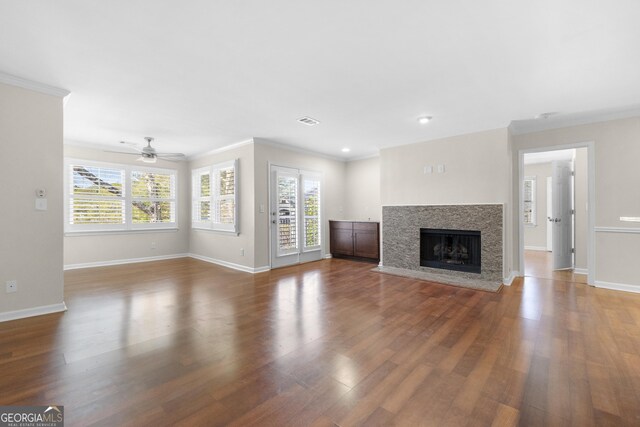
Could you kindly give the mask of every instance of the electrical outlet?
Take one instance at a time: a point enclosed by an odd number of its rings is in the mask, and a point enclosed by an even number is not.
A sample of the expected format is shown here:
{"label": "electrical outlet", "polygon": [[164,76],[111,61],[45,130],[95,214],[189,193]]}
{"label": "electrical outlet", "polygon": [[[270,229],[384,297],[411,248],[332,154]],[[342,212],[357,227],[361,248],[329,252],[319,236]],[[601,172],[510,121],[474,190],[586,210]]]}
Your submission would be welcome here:
{"label": "electrical outlet", "polygon": [[6,282],[6,293],[12,293],[17,292],[17,280],[10,280]]}
{"label": "electrical outlet", "polygon": [[155,250],[157,246],[156,243],[157,242],[151,242],[150,248],[153,250]]}
{"label": "electrical outlet", "polygon": [[244,256],[244,250],[242,247],[240,250],[240,255],[243,256]]}

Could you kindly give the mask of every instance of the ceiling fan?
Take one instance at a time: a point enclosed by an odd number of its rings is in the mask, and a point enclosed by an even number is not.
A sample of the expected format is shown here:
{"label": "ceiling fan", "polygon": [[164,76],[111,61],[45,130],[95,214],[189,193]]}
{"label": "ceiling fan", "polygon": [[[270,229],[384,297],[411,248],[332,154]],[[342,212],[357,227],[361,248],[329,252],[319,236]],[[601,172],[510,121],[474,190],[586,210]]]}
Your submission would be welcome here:
{"label": "ceiling fan", "polygon": [[186,159],[186,156],[182,153],[167,153],[157,152],[155,148],[150,145],[154,139],[153,137],[145,137],[147,145],[141,149],[135,146],[135,144],[124,141],[120,141],[121,144],[125,144],[135,150],[135,153],[119,151],[106,151],[109,152],[123,154],[136,155],[141,156],[136,160],[148,163],[156,163],[157,159],[159,158],[163,160],[174,161],[180,161]]}

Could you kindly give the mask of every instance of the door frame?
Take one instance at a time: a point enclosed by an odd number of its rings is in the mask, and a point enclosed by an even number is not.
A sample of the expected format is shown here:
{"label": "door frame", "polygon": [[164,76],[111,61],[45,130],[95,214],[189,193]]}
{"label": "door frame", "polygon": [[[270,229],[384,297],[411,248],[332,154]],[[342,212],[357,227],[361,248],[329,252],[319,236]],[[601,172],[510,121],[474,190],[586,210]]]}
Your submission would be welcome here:
{"label": "door frame", "polygon": [[588,172],[587,201],[588,205],[587,214],[587,231],[588,235],[587,242],[587,281],[589,285],[595,285],[595,215],[595,202],[596,198],[595,189],[595,146],[594,141],[588,141],[575,143],[553,145],[531,148],[518,149],[518,199],[517,203],[518,209],[517,213],[519,238],[518,252],[519,270],[524,273],[525,269],[524,252],[524,220],[522,214],[524,210],[524,154],[528,153],[532,153],[577,148],[587,148],[588,166]]}
{"label": "door frame", "polygon": [[[320,175],[320,216],[321,222],[320,235],[321,243],[320,248],[322,260],[326,257],[325,244],[325,230],[328,226],[328,221],[325,220],[325,202],[326,198],[325,191],[325,187],[324,172],[311,169],[306,169],[299,166],[292,166],[288,164],[276,163],[268,161],[267,166],[267,221],[268,225],[267,229],[268,237],[268,245],[269,267],[273,270],[273,239],[272,237],[274,224],[272,222],[271,208],[272,194],[272,167],[279,167],[292,169],[303,170],[316,173]],[[325,221],[327,225],[325,227]],[[300,262],[299,258],[298,265]]]}
{"label": "door frame", "polygon": [[[551,252],[553,247],[552,242],[553,229],[549,224],[549,219],[553,216],[551,211],[552,207],[552,194],[553,190],[552,183],[552,176],[548,176],[546,179],[546,197],[547,211],[545,214],[546,218],[545,220],[547,232],[546,233],[546,251]],[[575,233],[575,227],[574,229],[574,235]]]}

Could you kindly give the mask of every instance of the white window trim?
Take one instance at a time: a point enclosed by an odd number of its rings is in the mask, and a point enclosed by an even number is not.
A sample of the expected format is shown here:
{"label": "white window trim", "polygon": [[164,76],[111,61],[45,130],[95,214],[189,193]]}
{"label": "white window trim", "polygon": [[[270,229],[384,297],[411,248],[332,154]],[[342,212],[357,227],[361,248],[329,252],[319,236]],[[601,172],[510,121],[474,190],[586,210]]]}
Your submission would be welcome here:
{"label": "white window trim", "polygon": [[[177,169],[156,168],[143,166],[72,158],[65,158],[64,167],[64,235],[103,233],[115,233],[166,230],[177,230],[179,221],[178,214],[178,173]],[[81,165],[119,169],[124,170],[124,195],[122,199],[125,204],[125,224],[69,224],[70,208],[69,204],[72,196],[70,192],[71,165]],[[174,221],[169,223],[137,224],[132,223],[132,210],[131,205],[133,201],[131,187],[131,171],[139,171],[174,175],[174,199],[156,199],[175,203]]]}
{"label": "white window trim", "polygon": [[[533,227],[537,226],[537,176],[525,176],[523,183],[523,196],[524,194],[524,186],[526,181],[531,181],[531,216],[532,222],[527,222],[523,221],[524,226]],[[522,214],[524,217],[524,210]],[[524,204],[524,197],[523,202]]]}
{"label": "white window trim", "polygon": [[[203,167],[192,170],[192,175],[191,198],[192,202],[191,207],[192,211],[191,220],[191,227],[195,230],[204,230],[225,233],[239,234],[239,180],[238,159],[232,160]],[[233,166],[234,172],[234,224],[229,224],[213,223],[213,212],[215,208],[217,185],[217,172],[221,170],[229,168]],[[210,196],[208,196],[210,204],[210,221],[197,221],[194,218],[194,212],[195,202],[200,203],[203,199],[199,193],[199,180],[196,180],[196,176],[200,176],[207,173],[210,173]],[[198,192],[196,195],[196,188]]]}

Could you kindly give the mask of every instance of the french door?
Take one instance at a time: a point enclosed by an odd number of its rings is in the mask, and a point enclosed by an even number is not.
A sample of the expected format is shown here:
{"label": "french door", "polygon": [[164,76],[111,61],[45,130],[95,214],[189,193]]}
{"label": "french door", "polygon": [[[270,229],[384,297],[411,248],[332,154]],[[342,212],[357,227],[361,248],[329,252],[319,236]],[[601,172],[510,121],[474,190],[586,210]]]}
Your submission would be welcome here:
{"label": "french door", "polygon": [[291,168],[272,166],[270,168],[270,222],[271,244],[271,267],[275,268],[310,261],[322,259],[321,177],[320,173]]}

